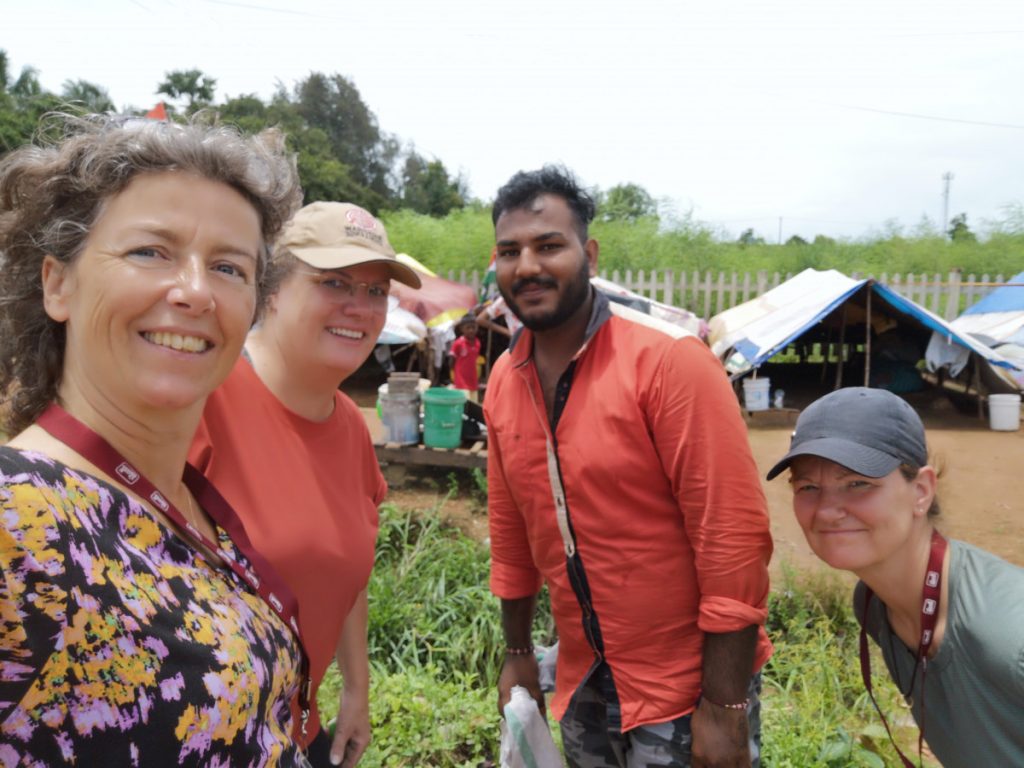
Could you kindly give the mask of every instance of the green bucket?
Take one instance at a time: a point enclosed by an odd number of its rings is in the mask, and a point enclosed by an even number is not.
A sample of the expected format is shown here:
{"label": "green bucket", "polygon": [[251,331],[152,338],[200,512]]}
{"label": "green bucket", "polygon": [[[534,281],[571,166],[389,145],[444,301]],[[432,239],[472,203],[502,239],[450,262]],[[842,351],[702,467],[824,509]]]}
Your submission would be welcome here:
{"label": "green bucket", "polygon": [[461,444],[462,422],[467,392],[460,390],[434,387],[426,390],[422,395],[424,407],[424,444],[430,447],[447,448],[456,448]]}

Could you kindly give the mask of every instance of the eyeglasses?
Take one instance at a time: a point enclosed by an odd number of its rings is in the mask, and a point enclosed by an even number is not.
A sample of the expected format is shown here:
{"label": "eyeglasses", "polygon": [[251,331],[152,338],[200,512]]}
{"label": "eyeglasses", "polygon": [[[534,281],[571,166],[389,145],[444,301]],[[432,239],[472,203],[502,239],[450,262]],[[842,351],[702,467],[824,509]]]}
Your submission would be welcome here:
{"label": "eyeglasses", "polygon": [[367,303],[375,310],[379,311],[387,308],[390,291],[390,282],[378,283],[357,282],[349,280],[336,273],[299,270],[300,273],[313,277],[316,285],[323,290],[331,301],[340,302],[353,300],[361,293],[365,295]]}

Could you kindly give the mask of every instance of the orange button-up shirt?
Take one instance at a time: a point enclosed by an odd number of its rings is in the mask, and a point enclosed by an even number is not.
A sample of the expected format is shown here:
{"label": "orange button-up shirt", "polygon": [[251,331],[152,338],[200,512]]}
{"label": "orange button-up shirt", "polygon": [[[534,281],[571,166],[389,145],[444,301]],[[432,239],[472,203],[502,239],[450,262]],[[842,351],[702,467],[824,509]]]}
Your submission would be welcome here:
{"label": "orange button-up shirt", "polygon": [[[554,451],[575,547],[584,566],[591,599],[620,701],[623,730],[676,718],[693,710],[701,688],[703,634],[736,631],[765,621],[771,541],[766,505],[737,401],[720,363],[698,339],[648,327],[637,313],[609,304],[597,295],[585,345],[576,356],[569,393],[552,434],[532,356],[532,334],[524,330],[511,351],[496,363],[484,403],[489,432],[489,514],[492,554],[491,589],[499,598],[516,599],[535,594],[547,582],[560,642],[552,713],[559,719],[597,656],[584,634],[582,610],[568,578],[565,543],[559,529],[549,472],[548,444]],[[752,674],[770,657],[772,647],[761,627]]]}

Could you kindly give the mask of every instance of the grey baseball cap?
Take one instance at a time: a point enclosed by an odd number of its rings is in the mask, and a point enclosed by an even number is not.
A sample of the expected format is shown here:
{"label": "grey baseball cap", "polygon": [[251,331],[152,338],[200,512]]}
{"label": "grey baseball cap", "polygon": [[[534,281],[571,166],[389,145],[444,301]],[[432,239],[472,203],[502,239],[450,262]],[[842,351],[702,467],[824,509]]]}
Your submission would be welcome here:
{"label": "grey baseball cap", "polygon": [[837,390],[815,401],[799,415],[788,453],[768,472],[767,479],[771,480],[788,467],[795,457],[809,455],[830,460],[866,477],[884,477],[904,463],[919,467],[927,464],[927,452],[923,424],[914,409],[903,399],[885,390],[859,387]]}

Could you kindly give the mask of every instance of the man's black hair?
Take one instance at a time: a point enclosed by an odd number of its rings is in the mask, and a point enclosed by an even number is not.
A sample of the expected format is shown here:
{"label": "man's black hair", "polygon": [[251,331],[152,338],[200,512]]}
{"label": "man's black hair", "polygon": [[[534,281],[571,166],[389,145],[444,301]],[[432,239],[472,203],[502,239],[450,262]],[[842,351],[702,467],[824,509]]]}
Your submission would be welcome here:
{"label": "man's black hair", "polygon": [[588,240],[588,226],[595,216],[596,206],[593,198],[579,184],[572,173],[563,166],[545,165],[539,170],[518,172],[504,185],[498,191],[492,210],[492,222],[496,225],[498,218],[507,211],[526,208],[541,195],[553,195],[563,198],[573,214],[577,233],[582,244]]}

